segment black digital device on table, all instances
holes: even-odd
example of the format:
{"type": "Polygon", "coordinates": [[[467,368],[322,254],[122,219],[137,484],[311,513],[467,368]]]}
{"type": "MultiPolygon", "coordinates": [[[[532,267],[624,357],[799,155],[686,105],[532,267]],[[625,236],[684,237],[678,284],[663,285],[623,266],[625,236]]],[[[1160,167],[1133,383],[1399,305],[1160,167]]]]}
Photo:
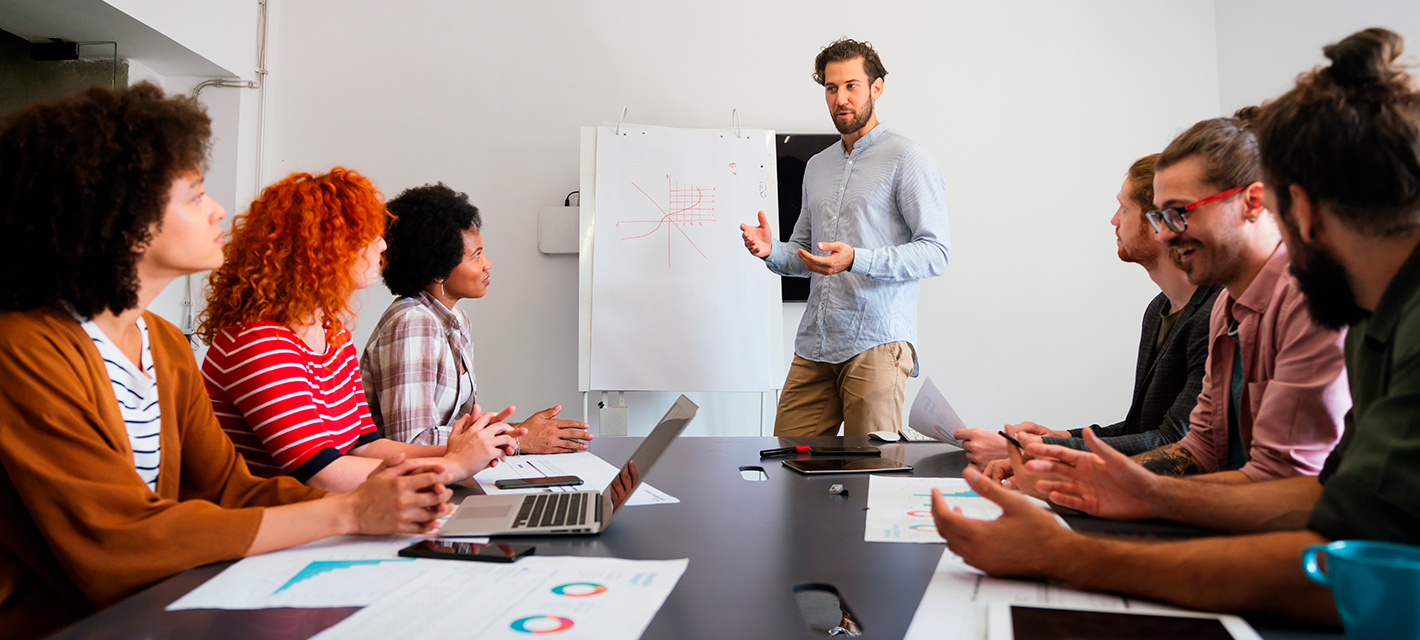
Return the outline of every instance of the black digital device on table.
{"type": "Polygon", "coordinates": [[[501,479],[494,482],[495,486],[500,489],[512,489],[539,488],[563,486],[577,486],[583,484],[583,480],[576,476],[569,475],[567,476],[556,476],[536,478],[521,478],[501,479]]]}
{"type": "Polygon", "coordinates": [[[817,455],[829,455],[862,456],[877,457],[881,456],[881,449],[871,446],[865,447],[812,447],[810,453],[817,455]]]}
{"type": "Polygon", "coordinates": [[[759,453],[760,457],[786,456],[800,454],[865,456],[876,457],[881,456],[881,450],[876,447],[820,447],[804,445],[793,446],[762,450],[759,453]]]}
{"type": "Polygon", "coordinates": [[[423,540],[399,551],[398,555],[404,557],[464,560],[511,563],[524,556],[534,554],[535,546],[531,545],[496,543],[472,543],[447,540],[423,540]]]}
{"type": "Polygon", "coordinates": [[[785,461],[783,465],[799,473],[808,474],[870,473],[877,472],[911,471],[914,467],[896,461],[879,458],[859,458],[855,459],[832,459],[826,460],[818,459],[785,461]]]}

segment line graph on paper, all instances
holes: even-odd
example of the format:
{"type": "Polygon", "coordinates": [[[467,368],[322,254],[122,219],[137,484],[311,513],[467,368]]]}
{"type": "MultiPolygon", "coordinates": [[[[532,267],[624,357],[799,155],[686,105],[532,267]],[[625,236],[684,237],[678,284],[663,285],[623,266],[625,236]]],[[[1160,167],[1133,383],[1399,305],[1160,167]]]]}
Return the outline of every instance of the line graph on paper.
{"type": "Polygon", "coordinates": [[[714,223],[715,187],[708,188],[694,185],[681,185],[673,181],[671,175],[666,174],[666,206],[662,207],[660,201],[634,182],[630,183],[662,214],[656,219],[632,220],[621,220],[616,223],[617,228],[627,225],[628,233],[634,233],[646,227],[633,227],[633,225],[655,225],[644,233],[621,237],[623,241],[650,238],[664,230],[666,234],[667,252],[667,267],[671,268],[674,240],[678,233],[702,258],[709,259],[686,231],[687,228],[714,223]]]}

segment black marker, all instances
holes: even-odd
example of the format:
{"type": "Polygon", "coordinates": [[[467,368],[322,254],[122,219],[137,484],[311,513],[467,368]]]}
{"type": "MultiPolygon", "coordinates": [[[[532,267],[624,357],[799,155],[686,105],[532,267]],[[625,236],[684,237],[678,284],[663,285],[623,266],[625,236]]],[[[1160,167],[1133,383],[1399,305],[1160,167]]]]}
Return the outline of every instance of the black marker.
{"type": "Polygon", "coordinates": [[[1009,443],[1013,445],[1024,454],[1024,447],[1021,443],[1011,436],[1002,431],[1001,434],[1009,443]]]}
{"type": "Polygon", "coordinates": [[[760,452],[760,457],[765,457],[787,455],[798,453],[805,453],[810,452],[811,447],[807,445],[799,445],[799,446],[762,450],[760,452]]]}

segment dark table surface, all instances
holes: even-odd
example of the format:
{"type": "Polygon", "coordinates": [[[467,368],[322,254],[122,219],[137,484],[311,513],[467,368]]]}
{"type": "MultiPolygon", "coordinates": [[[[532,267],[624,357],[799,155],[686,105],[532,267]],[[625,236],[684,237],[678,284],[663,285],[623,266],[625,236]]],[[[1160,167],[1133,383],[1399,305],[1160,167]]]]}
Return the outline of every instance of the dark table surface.
{"type": "MultiPolygon", "coordinates": [[[[865,638],[900,638],[905,634],[944,547],[937,544],[869,543],[863,541],[868,475],[804,476],[783,467],[779,459],[759,460],[758,450],[797,444],[862,446],[870,443],[864,438],[689,438],[676,441],[645,480],[681,500],[679,504],[624,508],[601,536],[535,539],[538,555],[604,556],[631,559],[690,559],[688,569],[647,629],[643,638],[823,638],[806,627],[792,591],[797,584],[832,584],[861,623],[865,638]],[[742,480],[740,467],[763,467],[767,481],[742,480]],[[847,496],[831,495],[828,486],[844,484],[847,496]]],[[[58,633],[53,638],[223,638],[261,640],[298,640],[310,637],[354,612],[355,608],[164,611],[165,606],[221,571],[229,562],[189,570],[145,590],[58,633]]],[[[959,477],[967,463],[960,449],[940,443],[883,444],[884,455],[914,464],[916,476],[959,477]]],[[[1076,530],[1169,537],[1199,535],[1199,531],[1166,523],[1117,523],[1066,515],[1076,530]]],[[[1248,617],[1265,639],[1342,638],[1335,629],[1314,630],[1280,620],[1248,617]]],[[[615,465],[624,463],[641,438],[597,438],[590,450],[615,465]]]]}

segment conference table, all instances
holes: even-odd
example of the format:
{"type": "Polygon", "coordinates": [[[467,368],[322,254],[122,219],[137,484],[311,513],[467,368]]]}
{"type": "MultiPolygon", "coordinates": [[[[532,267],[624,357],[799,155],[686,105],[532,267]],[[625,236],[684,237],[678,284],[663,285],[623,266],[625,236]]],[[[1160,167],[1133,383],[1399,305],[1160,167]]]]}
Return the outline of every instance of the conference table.
{"type": "MultiPolygon", "coordinates": [[[[861,624],[862,638],[901,638],[905,634],[945,546],[940,544],[864,542],[869,476],[860,474],[805,476],[781,466],[783,458],[759,459],[759,450],[801,444],[821,446],[881,446],[885,455],[913,465],[915,476],[959,477],[967,464],[964,452],[954,446],[933,442],[871,443],[865,438],[684,437],[675,442],[644,480],[681,502],[622,508],[606,531],[596,536],[536,538],[531,541],[541,556],[571,555],[648,559],[690,558],[688,568],[642,637],[649,639],[720,638],[823,638],[806,624],[794,592],[797,585],[830,585],[861,624]],[[756,466],[764,470],[763,480],[746,480],[756,466]],[[842,484],[847,494],[835,495],[828,491],[832,484],[842,484]]],[[[312,636],[353,613],[356,608],[164,611],[164,607],[231,564],[220,563],[190,570],[159,583],[52,636],[65,639],[148,638],[204,638],[266,640],[299,640],[312,636]]],[[[1206,533],[1167,523],[1114,523],[1076,514],[1061,514],[1076,530],[1102,535],[1173,539],[1206,533]]],[[[1309,627],[1270,617],[1246,616],[1268,640],[1342,638],[1339,629],[1309,627]]],[[[631,437],[605,437],[594,440],[591,451],[614,465],[622,465],[642,439],[631,437]]]]}

